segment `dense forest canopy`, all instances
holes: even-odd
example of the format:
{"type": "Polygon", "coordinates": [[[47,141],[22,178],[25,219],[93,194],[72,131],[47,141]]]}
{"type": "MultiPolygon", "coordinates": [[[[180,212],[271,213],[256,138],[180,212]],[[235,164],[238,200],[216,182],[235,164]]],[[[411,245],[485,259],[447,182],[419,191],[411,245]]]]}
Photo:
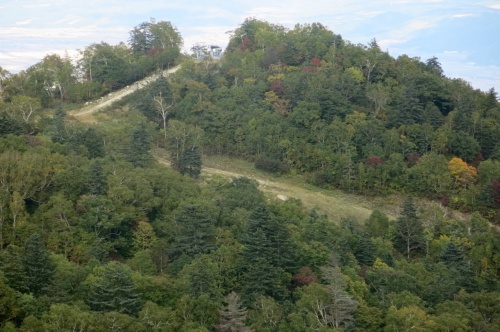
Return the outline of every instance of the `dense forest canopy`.
{"type": "Polygon", "coordinates": [[[132,29],[127,44],[95,43],[82,50],[78,62],[53,54],[17,75],[0,69],[0,331],[407,331],[500,331],[500,237],[498,233],[500,198],[500,108],[495,91],[475,91],[466,81],[446,77],[436,57],[424,61],[404,55],[394,59],[373,40],[367,45],[352,44],[319,23],[296,25],[293,29],[250,18],[235,29],[220,62],[207,58],[197,61],[181,53],[182,38],[171,22],[149,20],[132,29]],[[315,186],[369,196],[405,198],[394,220],[376,209],[366,221],[347,217],[338,222],[293,198],[283,201],[266,197],[253,179],[200,176],[203,155],[230,156],[253,161],[256,168],[279,177],[302,177],[315,186]],[[114,104],[95,126],[76,121],[71,111],[147,76],[181,63],[181,68],[114,104]],[[150,152],[154,146],[167,156],[172,167],[162,166],[150,152]],[[468,213],[458,218],[450,209],[468,213]],[[435,203],[421,204],[424,198],[435,203]]]}

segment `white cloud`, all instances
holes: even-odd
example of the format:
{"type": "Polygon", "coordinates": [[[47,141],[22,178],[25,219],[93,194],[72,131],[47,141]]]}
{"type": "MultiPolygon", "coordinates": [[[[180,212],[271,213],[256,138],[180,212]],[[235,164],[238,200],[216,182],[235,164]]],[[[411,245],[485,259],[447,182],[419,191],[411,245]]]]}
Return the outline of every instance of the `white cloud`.
{"type": "Polygon", "coordinates": [[[68,14],[70,15],[67,15],[63,18],[59,20],[52,22],[48,23],[51,25],[58,25],[65,24],[72,25],[81,22],[85,20],[85,18],[79,15],[72,14],[68,14]]]}
{"type": "Polygon", "coordinates": [[[451,16],[454,18],[458,18],[469,17],[474,16],[474,14],[456,14],[451,16]]]}
{"type": "Polygon", "coordinates": [[[189,52],[191,47],[196,44],[202,43],[203,44],[213,44],[225,48],[229,40],[229,36],[227,32],[235,28],[232,26],[207,26],[205,27],[179,27],[179,29],[187,34],[184,38],[184,45],[183,49],[185,52],[189,52]]]}
{"type": "Polygon", "coordinates": [[[41,4],[25,5],[23,5],[23,8],[27,8],[28,9],[33,8],[37,8],[48,7],[52,5],[47,3],[43,3],[41,4]]]}
{"type": "Polygon", "coordinates": [[[483,91],[487,91],[494,86],[495,90],[499,91],[500,85],[500,66],[481,66],[472,62],[462,63],[464,62],[455,62],[441,61],[442,66],[445,71],[447,76],[453,78],[461,78],[470,83],[475,88],[483,91]]]}
{"type": "Polygon", "coordinates": [[[377,42],[382,50],[384,50],[388,48],[393,45],[403,44],[407,42],[407,39],[380,39],[382,40],[377,40],[377,42]]]}
{"type": "Polygon", "coordinates": [[[45,50],[32,50],[9,52],[8,53],[0,52],[0,63],[8,63],[3,68],[11,72],[18,72],[22,70],[26,70],[30,66],[41,61],[44,57],[50,54],[57,54],[61,56],[67,55],[74,60],[78,54],[78,51],[74,50],[67,50],[63,48],[52,48],[45,50]]]}
{"type": "Polygon", "coordinates": [[[500,9],[500,3],[496,3],[498,4],[492,4],[488,6],[489,8],[496,9],[500,9]]]}
{"type": "Polygon", "coordinates": [[[7,40],[15,40],[32,38],[49,39],[55,39],[51,42],[56,45],[59,43],[65,43],[62,39],[93,38],[94,43],[104,38],[111,40],[115,39],[119,37],[127,36],[129,29],[120,27],[105,28],[94,26],[83,26],[85,27],[57,28],[20,28],[14,27],[0,30],[0,38],[7,40]]]}
{"type": "Polygon", "coordinates": [[[29,24],[33,21],[37,19],[36,18],[32,18],[27,20],[22,21],[18,21],[14,23],[17,25],[25,25],[29,24]]]}

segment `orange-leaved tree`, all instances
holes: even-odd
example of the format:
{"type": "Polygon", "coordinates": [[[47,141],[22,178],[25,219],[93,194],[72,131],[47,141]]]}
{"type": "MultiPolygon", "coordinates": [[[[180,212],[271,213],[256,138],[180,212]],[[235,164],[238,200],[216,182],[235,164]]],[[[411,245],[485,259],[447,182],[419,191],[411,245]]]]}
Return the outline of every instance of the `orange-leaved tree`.
{"type": "Polygon", "coordinates": [[[475,167],[469,165],[464,161],[458,157],[454,157],[449,161],[448,166],[449,171],[451,172],[455,179],[455,184],[459,185],[459,184],[466,188],[473,183],[475,178],[477,175],[477,171],[475,167]]]}

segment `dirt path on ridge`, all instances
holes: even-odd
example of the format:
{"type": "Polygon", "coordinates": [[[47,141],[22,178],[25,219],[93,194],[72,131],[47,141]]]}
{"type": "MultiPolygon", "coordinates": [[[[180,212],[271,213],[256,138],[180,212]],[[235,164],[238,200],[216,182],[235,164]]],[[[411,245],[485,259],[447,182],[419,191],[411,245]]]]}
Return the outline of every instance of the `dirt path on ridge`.
{"type": "MultiPolygon", "coordinates": [[[[96,112],[111,105],[115,102],[136,91],[143,88],[156,80],[160,77],[160,73],[156,73],[117,91],[112,92],[107,95],[102,97],[95,101],[91,102],[87,102],[84,107],[80,109],[75,112],[70,114],[76,118],[91,114],[96,112]]],[[[182,66],[180,65],[172,68],[164,71],[162,73],[163,76],[167,76],[175,72],[182,66]]]]}

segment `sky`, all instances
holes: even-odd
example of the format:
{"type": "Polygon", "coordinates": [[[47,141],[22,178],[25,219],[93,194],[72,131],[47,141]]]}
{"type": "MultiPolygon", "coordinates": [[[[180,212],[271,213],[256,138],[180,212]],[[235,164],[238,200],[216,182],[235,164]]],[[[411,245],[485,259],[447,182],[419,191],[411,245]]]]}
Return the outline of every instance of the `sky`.
{"type": "Polygon", "coordinates": [[[113,45],[128,41],[130,31],[139,24],[154,18],[158,21],[170,21],[180,32],[184,40],[184,50],[188,51],[196,43],[216,44],[225,48],[232,30],[236,29],[247,18],[251,17],[292,28],[296,24],[319,22],[352,43],[368,44],[374,37],[382,49],[394,57],[405,54],[411,57],[419,57],[423,61],[436,55],[442,66],[446,77],[461,78],[470,83],[473,88],[487,91],[493,87],[500,93],[500,0],[475,1],[471,0],[318,0],[312,1],[298,0],[282,1],[270,0],[191,0],[0,0],[0,67],[14,73],[19,72],[40,61],[44,56],[54,53],[76,57],[78,49],[82,50],[93,43],[106,42],[113,45]]]}

